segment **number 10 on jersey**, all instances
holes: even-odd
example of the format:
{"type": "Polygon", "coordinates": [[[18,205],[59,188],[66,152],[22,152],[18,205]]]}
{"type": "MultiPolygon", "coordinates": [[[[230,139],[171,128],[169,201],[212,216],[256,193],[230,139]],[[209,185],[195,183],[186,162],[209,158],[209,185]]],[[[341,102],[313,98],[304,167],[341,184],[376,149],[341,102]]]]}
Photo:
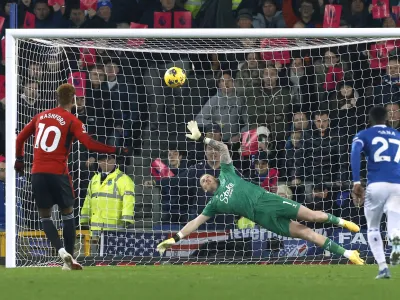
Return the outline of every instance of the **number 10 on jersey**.
{"type": "Polygon", "coordinates": [[[58,146],[59,142],[61,138],[61,132],[59,128],[55,126],[50,126],[46,128],[45,129],[45,124],[41,123],[38,124],[38,129],[39,129],[37,134],[34,147],[39,148],[40,147],[43,151],[48,152],[52,152],[56,150],[58,146]],[[48,146],[47,144],[47,140],[49,136],[50,133],[54,133],[54,139],[52,144],[48,146]]]}

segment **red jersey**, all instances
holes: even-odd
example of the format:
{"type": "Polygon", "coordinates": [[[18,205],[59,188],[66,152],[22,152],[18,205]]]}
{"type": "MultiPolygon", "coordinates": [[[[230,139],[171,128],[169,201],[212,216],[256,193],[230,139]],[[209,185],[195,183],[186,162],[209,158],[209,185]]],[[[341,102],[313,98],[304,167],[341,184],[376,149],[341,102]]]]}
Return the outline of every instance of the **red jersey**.
{"type": "Polygon", "coordinates": [[[89,150],[102,153],[114,154],[116,151],[116,147],[108,146],[92,139],[86,132],[85,126],[81,121],[68,111],[60,107],[45,111],[36,115],[24,128],[17,136],[16,145],[16,157],[22,157],[24,154],[24,143],[31,135],[35,134],[34,147],[34,153],[32,173],[68,174],[67,162],[72,142],[77,139],[89,150]]]}

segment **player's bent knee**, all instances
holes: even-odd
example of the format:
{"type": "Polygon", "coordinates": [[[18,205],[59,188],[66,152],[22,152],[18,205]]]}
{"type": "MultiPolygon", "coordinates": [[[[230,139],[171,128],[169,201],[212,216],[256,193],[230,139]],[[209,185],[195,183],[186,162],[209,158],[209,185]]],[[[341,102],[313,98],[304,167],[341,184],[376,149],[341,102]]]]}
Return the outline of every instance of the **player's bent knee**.
{"type": "Polygon", "coordinates": [[[51,217],[51,209],[39,209],[39,217],[42,219],[46,219],[51,217]]]}
{"type": "Polygon", "coordinates": [[[68,215],[72,214],[73,210],[73,207],[67,207],[69,208],[65,208],[61,210],[63,216],[64,215],[68,215]]]}
{"type": "Polygon", "coordinates": [[[293,221],[294,222],[291,222],[289,226],[289,230],[291,235],[291,237],[296,238],[307,239],[312,238],[312,234],[314,233],[311,229],[297,222],[293,221]]]}

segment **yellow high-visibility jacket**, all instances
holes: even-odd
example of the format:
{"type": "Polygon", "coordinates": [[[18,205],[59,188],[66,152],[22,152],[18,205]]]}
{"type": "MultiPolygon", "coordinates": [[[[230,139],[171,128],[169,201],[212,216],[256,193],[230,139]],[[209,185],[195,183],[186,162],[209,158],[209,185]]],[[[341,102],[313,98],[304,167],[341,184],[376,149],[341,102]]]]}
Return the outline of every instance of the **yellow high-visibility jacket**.
{"type": "Polygon", "coordinates": [[[242,0],[232,0],[232,10],[236,10],[240,4],[241,4],[242,0]]]}
{"type": "Polygon", "coordinates": [[[189,0],[184,4],[184,8],[192,13],[192,17],[195,18],[199,11],[201,7],[204,3],[207,0],[189,0]]]}
{"type": "Polygon", "coordinates": [[[114,172],[110,173],[102,183],[101,180],[101,172],[94,175],[89,184],[84,204],[81,213],[80,223],[82,224],[89,223],[91,232],[93,234],[97,231],[99,232],[103,230],[116,230],[125,228],[123,222],[134,223],[134,206],[135,202],[134,191],[134,184],[131,178],[117,168],[116,168],[114,172]]]}
{"type": "MultiPolygon", "coordinates": [[[[195,18],[200,10],[202,6],[206,1],[207,0],[189,0],[184,4],[184,8],[192,13],[192,17],[195,18]]],[[[232,0],[232,10],[236,10],[240,4],[241,4],[242,0],[232,0]]]]}

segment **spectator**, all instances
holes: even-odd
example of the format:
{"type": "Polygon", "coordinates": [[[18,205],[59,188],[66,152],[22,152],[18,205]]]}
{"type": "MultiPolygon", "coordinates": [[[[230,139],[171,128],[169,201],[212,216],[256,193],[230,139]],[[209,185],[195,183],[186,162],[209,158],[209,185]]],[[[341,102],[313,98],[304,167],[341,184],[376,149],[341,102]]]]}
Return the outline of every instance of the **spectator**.
{"type": "Polygon", "coordinates": [[[340,61],[340,57],[337,50],[338,49],[325,49],[323,60],[315,62],[315,69],[317,89],[319,96],[319,101],[320,105],[327,105],[327,100],[331,93],[335,91],[338,83],[344,79],[344,69],[343,65],[340,61]]]}
{"type": "Polygon", "coordinates": [[[107,81],[102,83],[102,90],[109,94],[114,122],[114,126],[108,128],[107,136],[109,137],[107,143],[112,145],[125,146],[131,145],[133,132],[134,127],[140,125],[140,116],[137,95],[132,84],[128,84],[124,75],[120,73],[120,64],[115,61],[110,61],[106,63],[105,70],[107,81]],[[115,132],[111,132],[112,128],[115,128],[115,132]]]}
{"type": "Polygon", "coordinates": [[[176,0],[160,0],[160,4],[156,5],[144,12],[140,20],[140,23],[148,25],[149,28],[154,28],[154,13],[157,12],[170,12],[171,14],[171,27],[174,27],[174,16],[173,12],[178,11],[188,11],[176,5],[176,0]]]}
{"type": "Polygon", "coordinates": [[[390,103],[385,106],[387,111],[388,111],[388,125],[393,128],[397,130],[400,130],[400,104],[398,103],[390,103]]]}
{"type": "Polygon", "coordinates": [[[386,67],[386,75],[383,76],[381,83],[375,85],[373,89],[372,103],[375,105],[383,105],[387,104],[391,102],[397,102],[397,100],[400,96],[400,69],[399,60],[398,56],[390,57],[388,63],[386,67]]]}
{"type": "Polygon", "coordinates": [[[5,185],[6,175],[5,173],[6,169],[5,158],[4,156],[0,156],[0,231],[5,231],[5,204],[5,185]]]}
{"type": "Polygon", "coordinates": [[[104,26],[110,28],[115,28],[116,26],[116,24],[112,22],[111,23],[112,8],[112,4],[110,1],[106,0],[102,1],[99,1],[97,7],[97,16],[104,21],[104,26]]]}
{"type": "Polygon", "coordinates": [[[266,190],[275,193],[277,190],[277,185],[279,173],[276,168],[270,168],[268,161],[268,157],[266,152],[261,152],[258,156],[255,161],[255,169],[251,179],[256,184],[260,186],[266,190]]]}
{"type": "Polygon", "coordinates": [[[317,100],[315,94],[314,81],[315,83],[314,76],[315,72],[313,66],[306,65],[306,60],[299,55],[292,58],[290,65],[287,71],[289,80],[291,100],[291,103],[297,107],[302,111],[310,111],[314,110],[315,106],[317,100]]]}
{"type": "Polygon", "coordinates": [[[51,9],[48,4],[48,0],[37,0],[34,4],[34,13],[36,17],[35,24],[35,28],[68,28],[68,22],[64,18],[61,11],[61,7],[59,4],[55,4],[51,9]]]}
{"type": "Polygon", "coordinates": [[[328,189],[326,185],[322,184],[318,184],[314,186],[312,196],[313,200],[305,203],[306,207],[307,207],[313,210],[318,210],[327,211],[332,208],[332,194],[328,189]]]}
{"type": "Polygon", "coordinates": [[[253,27],[258,28],[285,28],[286,26],[282,13],[283,12],[278,9],[278,5],[276,0],[262,0],[261,3],[261,12],[256,15],[253,20],[253,27]]]}
{"type": "Polygon", "coordinates": [[[20,96],[18,102],[18,112],[20,112],[18,116],[18,133],[22,130],[24,126],[28,124],[32,119],[40,110],[39,86],[37,82],[29,81],[24,84],[23,88],[23,92],[20,96]]]}
{"type": "Polygon", "coordinates": [[[303,23],[304,27],[308,28],[321,27],[319,16],[319,8],[317,3],[311,0],[301,0],[298,10],[300,14],[300,17],[297,17],[296,13],[293,10],[293,0],[286,0],[282,2],[282,13],[286,24],[288,28],[292,28],[299,21],[303,23]]]}
{"type": "Polygon", "coordinates": [[[394,28],[398,27],[396,25],[396,16],[392,14],[389,15],[389,16],[383,19],[382,26],[384,28],[394,28]]]}
{"type": "Polygon", "coordinates": [[[240,28],[253,28],[252,22],[253,24],[253,18],[252,13],[250,10],[246,9],[243,9],[238,12],[237,21],[237,27],[240,28]]]}
{"type": "Polygon", "coordinates": [[[0,36],[4,36],[6,28],[9,28],[10,20],[10,10],[11,4],[17,4],[18,1],[16,0],[3,0],[1,5],[0,14],[5,18],[3,26],[0,33],[0,36]]]}
{"type": "Polygon", "coordinates": [[[389,56],[394,56],[397,54],[400,44],[400,40],[386,40],[375,43],[371,44],[369,50],[366,51],[368,58],[369,66],[372,70],[370,76],[374,78],[378,77],[382,77],[384,75],[384,71],[387,67],[389,56]]]}
{"type": "Polygon", "coordinates": [[[306,114],[302,112],[297,112],[293,114],[293,121],[291,125],[290,132],[290,134],[286,142],[286,146],[285,147],[286,149],[290,149],[294,147],[292,134],[294,133],[298,133],[299,135],[297,139],[294,140],[306,140],[310,138],[311,136],[311,123],[308,118],[306,114]]]}
{"type": "Polygon", "coordinates": [[[21,0],[20,4],[19,9],[23,10],[24,12],[27,11],[33,12],[34,6],[34,2],[31,0],[21,0]]]}
{"type": "Polygon", "coordinates": [[[72,28],[106,28],[108,23],[98,16],[96,10],[92,9],[87,10],[87,15],[86,15],[84,10],[80,9],[80,6],[72,6],[70,12],[70,22],[69,27],[72,28]]]}
{"type": "Polygon", "coordinates": [[[111,102],[109,92],[101,90],[101,86],[105,81],[105,75],[104,68],[99,65],[92,65],[88,70],[89,77],[87,81],[86,96],[85,98],[86,102],[86,107],[92,108],[95,110],[96,126],[96,139],[101,142],[105,143],[107,135],[105,130],[114,127],[114,121],[112,118],[113,114],[111,106],[111,102]]]}
{"type": "Polygon", "coordinates": [[[291,98],[288,88],[279,86],[278,79],[278,71],[275,67],[269,66],[264,69],[262,82],[260,88],[254,88],[247,92],[246,90],[247,112],[250,130],[260,124],[268,124],[276,135],[277,141],[283,140],[285,133],[285,129],[286,115],[290,109],[291,98]]]}
{"type": "Polygon", "coordinates": [[[351,0],[349,1],[350,7],[350,13],[347,21],[350,26],[354,28],[358,28],[373,27],[372,24],[374,24],[372,17],[366,4],[366,1],[362,0],[351,0]]]}
{"type": "Polygon", "coordinates": [[[261,126],[257,128],[258,145],[259,151],[260,153],[265,152],[270,162],[276,155],[276,153],[274,153],[274,149],[276,149],[276,145],[275,144],[271,139],[271,131],[265,126],[261,126]]]}
{"type": "Polygon", "coordinates": [[[185,151],[178,149],[177,145],[173,143],[169,144],[168,157],[168,165],[169,169],[173,174],[173,178],[162,178],[159,180],[144,181],[144,187],[152,187],[156,185],[161,185],[162,221],[175,223],[184,222],[188,219],[184,212],[182,215],[181,207],[186,206],[187,211],[187,197],[184,195],[179,195],[179,188],[178,183],[174,178],[179,178],[180,174],[187,171],[187,161],[184,157],[185,151]],[[182,222],[181,217],[185,219],[182,222]]]}
{"type": "Polygon", "coordinates": [[[237,92],[237,96],[244,96],[246,89],[250,91],[256,87],[261,86],[261,80],[263,71],[265,67],[265,62],[261,60],[260,53],[258,52],[247,53],[246,60],[239,65],[239,70],[236,74],[235,85],[237,92]]]}
{"type": "Polygon", "coordinates": [[[42,82],[44,73],[43,70],[43,65],[40,64],[35,62],[31,62],[29,65],[28,69],[28,73],[27,75],[30,81],[36,82],[40,84],[42,82]]]}
{"type": "Polygon", "coordinates": [[[296,177],[292,182],[295,185],[305,182],[307,201],[312,201],[312,193],[313,185],[318,184],[340,182],[341,178],[340,174],[341,168],[348,169],[348,163],[341,163],[342,146],[338,130],[330,127],[331,120],[327,111],[321,111],[314,114],[314,124],[315,128],[312,132],[311,139],[305,140],[303,148],[301,151],[296,151],[295,171],[296,177]],[[304,170],[303,174],[299,173],[304,170]]]}
{"type": "Polygon", "coordinates": [[[295,181],[296,177],[296,173],[299,174],[304,174],[304,157],[301,157],[301,153],[296,152],[302,152],[305,139],[304,139],[301,131],[293,131],[290,135],[288,141],[286,145],[285,152],[280,168],[283,172],[281,174],[285,181],[291,182],[292,184],[296,183],[295,181]]]}
{"type": "Polygon", "coordinates": [[[222,131],[222,141],[227,142],[234,143],[238,142],[240,138],[241,124],[247,125],[247,116],[244,110],[244,105],[243,100],[235,95],[235,90],[234,81],[229,73],[224,73],[219,82],[219,88],[218,93],[207,102],[203,107],[200,113],[197,115],[196,120],[198,124],[204,127],[211,124],[219,124],[222,131]]]}
{"type": "Polygon", "coordinates": [[[102,231],[124,229],[134,223],[134,206],[135,202],[134,189],[134,184],[131,178],[122,172],[116,164],[116,160],[114,155],[98,155],[98,161],[101,173],[98,173],[91,179],[86,197],[81,213],[80,224],[90,224],[91,236],[99,236],[102,231]],[[107,181],[107,185],[102,183],[107,181]]]}
{"type": "MultiPolygon", "coordinates": [[[[367,122],[366,117],[367,113],[366,113],[364,97],[360,97],[359,93],[354,89],[354,85],[352,81],[347,81],[338,85],[338,91],[331,96],[329,103],[330,104],[329,109],[334,111],[336,120],[332,125],[339,128],[340,134],[342,136],[347,136],[352,139],[352,138],[360,129],[364,129],[367,122]]],[[[351,140],[347,141],[351,144],[351,140]]],[[[324,108],[328,110],[328,107],[324,108]]]]}

